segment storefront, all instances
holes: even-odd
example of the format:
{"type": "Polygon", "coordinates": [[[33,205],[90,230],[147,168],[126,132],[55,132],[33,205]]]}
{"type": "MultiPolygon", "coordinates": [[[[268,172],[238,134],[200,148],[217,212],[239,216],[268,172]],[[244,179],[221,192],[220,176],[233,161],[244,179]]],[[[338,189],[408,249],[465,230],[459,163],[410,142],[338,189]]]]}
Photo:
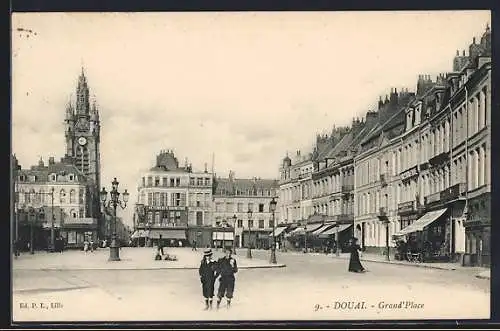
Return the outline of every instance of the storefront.
{"type": "Polygon", "coordinates": [[[193,246],[196,242],[196,247],[200,248],[211,247],[213,243],[212,237],[214,230],[212,226],[189,226],[187,230],[187,234],[188,242],[189,246],[193,246]]]}
{"type": "Polygon", "coordinates": [[[188,245],[186,233],[186,228],[164,228],[160,229],[156,228],[152,228],[149,232],[149,237],[155,247],[162,241],[163,246],[168,247],[184,247],[188,245]]]}
{"type": "MultiPolygon", "coordinates": [[[[410,225],[404,228],[394,235],[396,241],[403,241],[405,244],[398,243],[398,247],[403,247],[407,254],[406,258],[409,259],[410,256],[418,256],[419,260],[428,262],[435,261],[450,261],[450,236],[449,207],[437,210],[428,212],[410,225]]],[[[398,252],[398,254],[404,256],[404,252],[398,252]]]]}
{"type": "Polygon", "coordinates": [[[331,227],[324,231],[319,234],[319,238],[326,239],[327,241],[327,246],[333,248],[333,247],[337,248],[337,234],[338,236],[338,241],[340,245],[341,252],[347,252],[350,240],[353,236],[353,228],[352,224],[338,224],[340,225],[331,227]]]}
{"type": "Polygon", "coordinates": [[[487,193],[469,200],[467,218],[464,222],[465,230],[465,253],[463,259],[463,266],[476,266],[489,267],[491,263],[491,197],[489,193],[487,193]]]}
{"type": "Polygon", "coordinates": [[[232,231],[230,232],[218,230],[219,231],[214,231],[212,234],[213,247],[217,249],[228,248],[233,248],[234,236],[233,232],[232,231]]]}

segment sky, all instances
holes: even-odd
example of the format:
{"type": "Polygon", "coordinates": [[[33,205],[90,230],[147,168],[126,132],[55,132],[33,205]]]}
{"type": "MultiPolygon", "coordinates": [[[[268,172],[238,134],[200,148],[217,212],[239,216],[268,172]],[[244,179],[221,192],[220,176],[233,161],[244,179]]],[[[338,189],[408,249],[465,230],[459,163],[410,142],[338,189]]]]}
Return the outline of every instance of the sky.
{"type": "MultiPolygon", "coordinates": [[[[83,65],[92,95],[100,108],[102,185],[109,187],[114,176],[118,178],[121,189],[127,188],[134,203],[141,173],[154,165],[156,154],[163,149],[172,149],[182,166],[186,157],[195,170],[203,170],[205,163],[211,168],[213,154],[215,173],[223,177],[233,170],[238,178],[253,177],[278,178],[281,160],[287,153],[294,154],[298,150],[309,153],[317,133],[330,133],[333,127],[350,125],[354,117],[362,118],[368,110],[375,109],[379,97],[390,93],[391,88],[415,90],[418,74],[436,75],[451,71],[456,50],[466,50],[474,37],[479,40],[491,18],[489,11],[435,11],[431,12],[288,12],[160,13],[15,13],[12,17],[12,149],[23,168],[36,164],[41,156],[46,163],[49,156],[62,157],[65,151],[63,120],[67,103],[75,98],[77,80],[83,65]],[[32,32],[18,32],[19,27],[32,32]]],[[[122,215],[131,224],[132,207],[122,215]]]]}

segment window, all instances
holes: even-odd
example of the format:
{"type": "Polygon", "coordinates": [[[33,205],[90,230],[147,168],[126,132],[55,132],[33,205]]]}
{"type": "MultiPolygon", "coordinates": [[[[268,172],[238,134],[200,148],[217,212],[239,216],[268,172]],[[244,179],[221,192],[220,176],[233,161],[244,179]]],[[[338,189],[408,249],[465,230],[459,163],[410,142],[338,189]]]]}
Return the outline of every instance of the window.
{"type": "MultiPolygon", "coordinates": [[[[72,174],[70,175],[69,176],[69,180],[72,181],[73,181],[74,177],[72,174]]],[[[35,179],[36,181],[36,178],[35,179]]]]}
{"type": "Polygon", "coordinates": [[[238,203],[237,206],[237,212],[244,212],[243,207],[243,203],[238,203]]]}
{"type": "Polygon", "coordinates": [[[70,203],[72,204],[76,202],[75,190],[73,188],[70,192],[70,203]]]}
{"type": "Polygon", "coordinates": [[[191,186],[194,186],[195,184],[195,178],[194,177],[190,177],[190,182],[189,182],[191,186]]]}
{"type": "Polygon", "coordinates": [[[165,197],[165,193],[160,193],[160,206],[165,206],[165,201],[166,201],[165,197]]]}
{"type": "Polygon", "coordinates": [[[196,214],[196,225],[200,226],[203,225],[203,212],[199,211],[197,211],[196,214]]]}
{"type": "Polygon", "coordinates": [[[158,192],[154,192],[154,195],[153,206],[159,206],[160,204],[160,193],[158,192]]]}
{"type": "Polygon", "coordinates": [[[205,186],[209,186],[210,184],[210,178],[205,178],[205,186]]]}
{"type": "Polygon", "coordinates": [[[176,186],[180,186],[180,178],[176,178],[176,186]]]}
{"type": "Polygon", "coordinates": [[[259,220],[259,228],[264,228],[264,220],[259,220]]]}
{"type": "Polygon", "coordinates": [[[239,220],[241,219],[237,220],[237,226],[238,228],[242,228],[243,226],[243,220],[239,220]]]}
{"type": "Polygon", "coordinates": [[[80,188],[79,191],[79,203],[82,204],[84,203],[84,190],[80,188]]]}
{"type": "Polygon", "coordinates": [[[152,177],[147,177],[147,182],[148,186],[152,186],[153,182],[153,181],[152,177]]]}
{"type": "Polygon", "coordinates": [[[203,184],[203,178],[197,178],[197,184],[198,186],[202,186],[203,184]]]}
{"type": "Polygon", "coordinates": [[[249,228],[253,228],[253,220],[248,220],[248,226],[249,228]]]}
{"type": "Polygon", "coordinates": [[[148,204],[149,206],[153,205],[153,195],[150,191],[148,194],[148,204]]]}
{"type": "Polygon", "coordinates": [[[274,223],[273,220],[269,220],[268,224],[269,222],[269,227],[272,228],[274,227],[274,223]]]}
{"type": "Polygon", "coordinates": [[[154,181],[155,186],[159,186],[160,184],[160,178],[159,177],[155,177],[155,183],[154,181]]]}
{"type": "Polygon", "coordinates": [[[73,210],[71,210],[70,214],[72,218],[77,218],[77,213],[73,210]]]}
{"type": "Polygon", "coordinates": [[[60,194],[60,203],[66,203],[66,194],[64,189],[61,189],[60,194]]]}
{"type": "Polygon", "coordinates": [[[170,178],[170,185],[172,188],[175,184],[175,179],[174,178],[170,178]]]}
{"type": "Polygon", "coordinates": [[[84,208],[80,208],[79,211],[79,216],[80,218],[84,218],[85,216],[84,208]]]}
{"type": "Polygon", "coordinates": [[[260,213],[264,212],[264,204],[259,204],[259,212],[262,212],[260,213]]]}
{"type": "Polygon", "coordinates": [[[253,204],[254,203],[248,203],[248,210],[252,211],[253,212],[254,211],[253,204]]]}

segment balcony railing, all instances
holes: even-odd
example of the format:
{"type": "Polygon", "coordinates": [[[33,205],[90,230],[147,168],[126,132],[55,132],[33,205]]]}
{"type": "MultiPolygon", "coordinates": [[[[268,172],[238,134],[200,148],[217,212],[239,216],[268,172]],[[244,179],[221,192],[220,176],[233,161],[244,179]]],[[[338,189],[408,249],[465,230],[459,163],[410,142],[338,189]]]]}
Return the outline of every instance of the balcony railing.
{"type": "Polygon", "coordinates": [[[406,214],[416,212],[416,207],[415,209],[416,202],[414,201],[406,201],[408,202],[399,203],[398,206],[398,215],[406,214]]]}

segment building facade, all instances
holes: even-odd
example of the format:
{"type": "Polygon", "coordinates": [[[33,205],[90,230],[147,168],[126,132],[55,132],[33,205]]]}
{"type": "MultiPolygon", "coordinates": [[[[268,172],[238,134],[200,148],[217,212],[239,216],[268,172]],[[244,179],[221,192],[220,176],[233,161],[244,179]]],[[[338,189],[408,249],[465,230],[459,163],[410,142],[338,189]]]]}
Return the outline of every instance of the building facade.
{"type": "Polygon", "coordinates": [[[16,217],[16,238],[19,238],[21,245],[26,246],[30,239],[32,230],[34,238],[34,248],[39,249],[50,248],[51,242],[52,220],[54,225],[54,237],[64,237],[68,247],[82,247],[86,238],[98,241],[98,229],[97,219],[92,214],[92,208],[91,193],[93,186],[74,164],[68,163],[64,159],[57,163],[51,158],[46,166],[41,159],[38,165],[27,169],[18,169],[15,183],[16,199],[15,203],[16,217]]]}
{"type": "Polygon", "coordinates": [[[270,203],[273,198],[278,202],[279,200],[277,195],[279,186],[277,180],[256,178],[248,179],[235,178],[235,174],[231,171],[228,178],[219,178],[215,179],[213,200],[214,206],[214,228],[219,230],[214,232],[213,239],[215,247],[228,246],[233,246],[233,238],[235,247],[248,247],[268,249],[273,228],[280,217],[279,209],[275,211],[273,220],[273,214],[270,210],[270,203]],[[249,211],[251,211],[251,217],[249,220],[249,211]]]}
{"type": "Polygon", "coordinates": [[[179,163],[172,150],[159,152],[156,159],[156,164],[141,176],[141,182],[138,187],[138,201],[136,211],[136,234],[132,236],[139,242],[141,237],[144,238],[142,244],[153,244],[148,239],[155,241],[160,238],[170,241],[181,241],[182,245],[192,244],[195,240],[200,244],[206,241],[203,234],[212,223],[212,191],[213,175],[206,170],[202,172],[193,172],[192,166],[187,164],[183,167],[179,167],[179,163]]]}
{"type": "Polygon", "coordinates": [[[303,220],[304,214],[315,215],[323,223],[332,220],[355,224],[353,236],[359,237],[362,246],[369,251],[386,253],[385,245],[394,246],[401,236],[406,236],[411,247],[417,240],[426,259],[443,258],[461,262],[465,265],[490,265],[491,182],[491,32],[488,26],[478,43],[474,37],[467,55],[465,51],[454,58],[452,72],[440,75],[434,80],[428,75],[419,75],[415,93],[393,89],[384,101],[379,100],[377,111],[366,113],[366,122],[353,121],[353,125],[338,143],[329,143],[330,136],[318,139],[315,151],[326,145],[327,152],[312,153],[310,159],[293,161],[287,155],[281,167],[280,196],[282,219],[303,220]],[[299,181],[302,175],[302,165],[313,166],[305,186],[299,181]],[[311,201],[311,212],[301,210],[302,204],[311,201]],[[357,126],[362,128],[355,139],[357,126]]]}

